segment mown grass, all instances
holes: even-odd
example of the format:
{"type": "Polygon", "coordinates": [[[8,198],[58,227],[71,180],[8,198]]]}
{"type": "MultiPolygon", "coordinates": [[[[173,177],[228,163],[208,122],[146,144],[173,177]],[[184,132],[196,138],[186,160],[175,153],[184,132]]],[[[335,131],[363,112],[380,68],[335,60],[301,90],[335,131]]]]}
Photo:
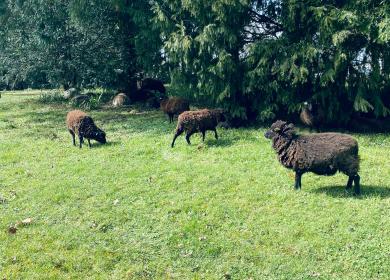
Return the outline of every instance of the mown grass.
{"type": "Polygon", "coordinates": [[[170,149],[173,127],[159,111],[137,111],[132,108],[120,110],[105,109],[90,111],[95,120],[107,133],[109,144],[80,149],[72,146],[64,121],[68,106],[40,104],[36,95],[3,94],[0,105],[0,279],[236,279],[386,279],[390,273],[390,136],[382,134],[372,135],[354,135],[360,143],[362,196],[355,197],[344,189],[347,178],[341,174],[331,177],[321,177],[309,174],[303,176],[303,188],[300,192],[293,191],[293,174],[279,164],[268,140],[263,137],[264,129],[219,129],[220,140],[216,141],[210,132],[204,145],[195,134],[189,147],[181,136],[174,149],[170,149]],[[16,234],[7,233],[9,226],[27,218],[32,218],[32,223],[18,228],[16,234]]]}

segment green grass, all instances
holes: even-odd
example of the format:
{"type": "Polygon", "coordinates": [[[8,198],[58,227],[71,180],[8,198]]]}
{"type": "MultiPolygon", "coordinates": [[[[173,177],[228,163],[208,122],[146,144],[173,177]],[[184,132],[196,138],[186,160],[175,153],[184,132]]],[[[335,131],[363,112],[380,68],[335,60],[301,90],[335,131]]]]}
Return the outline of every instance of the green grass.
{"type": "Polygon", "coordinates": [[[14,94],[3,94],[0,103],[0,279],[263,279],[384,279],[390,276],[390,136],[382,134],[374,135],[354,135],[360,143],[362,196],[357,198],[343,188],[348,178],[341,174],[329,177],[304,174],[301,191],[293,191],[293,174],[279,164],[268,140],[263,137],[264,129],[219,129],[220,140],[216,141],[210,132],[202,145],[200,135],[193,135],[191,147],[185,143],[184,137],[178,138],[174,150],[170,148],[174,127],[160,111],[143,112],[130,108],[121,110],[103,109],[89,112],[97,124],[106,131],[109,144],[80,149],[73,146],[64,119],[69,108],[64,105],[39,104],[37,95],[14,94]],[[20,226],[14,235],[8,233],[8,226],[27,218],[34,219],[30,225],[20,226]]]}

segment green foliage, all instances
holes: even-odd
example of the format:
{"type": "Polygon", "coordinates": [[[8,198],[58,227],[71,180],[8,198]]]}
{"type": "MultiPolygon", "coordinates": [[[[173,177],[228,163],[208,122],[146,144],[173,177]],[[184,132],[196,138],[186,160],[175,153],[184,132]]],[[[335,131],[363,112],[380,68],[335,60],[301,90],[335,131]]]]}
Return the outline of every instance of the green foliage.
{"type": "Polygon", "coordinates": [[[104,87],[132,93],[136,89],[136,73],[158,78],[171,85],[172,95],[177,93],[205,106],[216,106],[226,108],[234,119],[267,120],[277,117],[287,117],[297,113],[303,101],[312,101],[326,109],[326,117],[329,123],[346,123],[354,113],[361,113],[380,118],[388,115],[390,106],[390,9],[387,1],[376,0],[342,1],[330,0],[326,1],[314,0],[305,1],[289,0],[262,1],[254,0],[180,1],[176,0],[130,1],[119,0],[87,1],[38,0],[17,1],[5,0],[0,6],[0,46],[0,88],[51,87],[78,87],[85,88],[104,87]]]}
{"type": "Polygon", "coordinates": [[[251,115],[263,120],[287,113],[295,113],[303,101],[310,100],[326,108],[328,121],[347,122],[353,111],[371,113],[378,117],[387,115],[390,102],[383,96],[389,86],[389,44],[387,40],[388,18],[388,5],[383,1],[315,1],[236,1],[196,2],[162,1],[155,1],[155,20],[164,27],[165,49],[174,74],[171,84],[180,83],[197,90],[197,96],[205,95],[216,105],[223,105],[235,116],[245,118],[251,115]]]}
{"type": "Polygon", "coordinates": [[[58,104],[65,103],[66,101],[66,99],[64,97],[62,92],[57,90],[55,91],[51,91],[42,93],[39,95],[38,102],[42,103],[43,104],[58,104]]]}
{"type": "MultiPolygon", "coordinates": [[[[142,12],[149,11],[146,6],[137,14],[132,14],[133,4],[127,10],[123,11],[110,0],[96,1],[64,1],[60,0],[46,1],[41,0],[25,1],[10,1],[6,0],[4,4],[5,9],[0,16],[7,23],[0,33],[0,87],[2,82],[7,88],[40,87],[81,87],[85,88],[100,86],[130,91],[131,78],[138,71],[151,69],[157,65],[150,65],[151,58],[146,61],[145,50],[150,49],[147,53],[150,57],[156,57],[160,56],[156,35],[142,45],[139,41],[143,30],[139,19],[142,12]],[[153,41],[155,46],[152,51],[150,47],[153,41]]],[[[156,58],[155,63],[160,63],[156,58]]],[[[159,69],[154,70],[157,74],[159,69]]]]}

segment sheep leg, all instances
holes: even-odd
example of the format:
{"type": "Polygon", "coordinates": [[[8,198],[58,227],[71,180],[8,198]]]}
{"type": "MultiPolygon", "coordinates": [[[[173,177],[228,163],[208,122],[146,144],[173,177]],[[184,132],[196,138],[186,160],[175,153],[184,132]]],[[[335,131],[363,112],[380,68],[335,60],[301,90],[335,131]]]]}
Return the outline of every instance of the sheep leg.
{"type": "Polygon", "coordinates": [[[300,172],[296,172],[295,175],[295,186],[294,186],[296,190],[301,189],[301,180],[302,174],[300,172]]]}
{"type": "Polygon", "coordinates": [[[75,135],[75,133],[71,130],[69,130],[70,133],[72,137],[73,141],[73,145],[76,146],[75,135]]]}
{"type": "Polygon", "coordinates": [[[360,193],[360,177],[357,173],[354,177],[354,191],[355,195],[359,195],[360,193]]]}
{"type": "Polygon", "coordinates": [[[169,123],[172,123],[173,121],[173,115],[169,113],[168,115],[169,117],[169,123]]]}
{"type": "Polygon", "coordinates": [[[191,138],[192,133],[187,133],[186,136],[186,140],[189,146],[190,144],[191,146],[190,140],[190,136],[191,138]]]}
{"type": "Polygon", "coordinates": [[[178,131],[177,129],[173,139],[171,146],[173,149],[174,145],[176,138],[184,132],[184,130],[180,129],[178,129],[178,131]]]}
{"type": "Polygon", "coordinates": [[[207,133],[203,130],[202,132],[201,130],[202,136],[202,140],[204,143],[205,139],[205,133],[207,133]]]}
{"type": "Polygon", "coordinates": [[[83,135],[79,134],[79,147],[82,148],[82,145],[84,140],[83,139],[83,135]]]}
{"type": "Polygon", "coordinates": [[[218,141],[218,136],[216,128],[215,130],[214,128],[215,137],[218,141]]]}
{"type": "Polygon", "coordinates": [[[91,148],[91,146],[90,139],[86,139],[88,140],[89,148],[91,148]]]}
{"type": "Polygon", "coordinates": [[[354,176],[349,176],[349,178],[347,184],[346,189],[350,189],[352,187],[353,179],[354,181],[354,176]]]}

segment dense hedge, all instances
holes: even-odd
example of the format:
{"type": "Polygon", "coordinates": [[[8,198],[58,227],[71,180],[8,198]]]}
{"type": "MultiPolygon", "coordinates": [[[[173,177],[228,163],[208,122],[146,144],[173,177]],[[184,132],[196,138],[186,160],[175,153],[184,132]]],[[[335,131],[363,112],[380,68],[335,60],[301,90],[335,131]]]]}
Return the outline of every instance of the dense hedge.
{"type": "Polygon", "coordinates": [[[308,100],[326,109],[326,117],[329,122],[347,122],[353,114],[365,114],[379,118],[388,116],[390,106],[390,10],[388,1],[360,0],[356,1],[338,0],[321,1],[317,0],[300,1],[296,0],[265,1],[233,0],[196,1],[175,0],[131,1],[125,0],[79,1],[45,0],[15,1],[8,0],[0,2],[0,88],[49,87],[68,86],[87,87],[102,87],[130,91],[135,87],[136,73],[141,72],[148,76],[158,77],[171,85],[172,92],[186,96],[200,103],[227,108],[234,118],[257,120],[268,120],[280,115],[292,114],[299,110],[301,103],[308,100]]]}

